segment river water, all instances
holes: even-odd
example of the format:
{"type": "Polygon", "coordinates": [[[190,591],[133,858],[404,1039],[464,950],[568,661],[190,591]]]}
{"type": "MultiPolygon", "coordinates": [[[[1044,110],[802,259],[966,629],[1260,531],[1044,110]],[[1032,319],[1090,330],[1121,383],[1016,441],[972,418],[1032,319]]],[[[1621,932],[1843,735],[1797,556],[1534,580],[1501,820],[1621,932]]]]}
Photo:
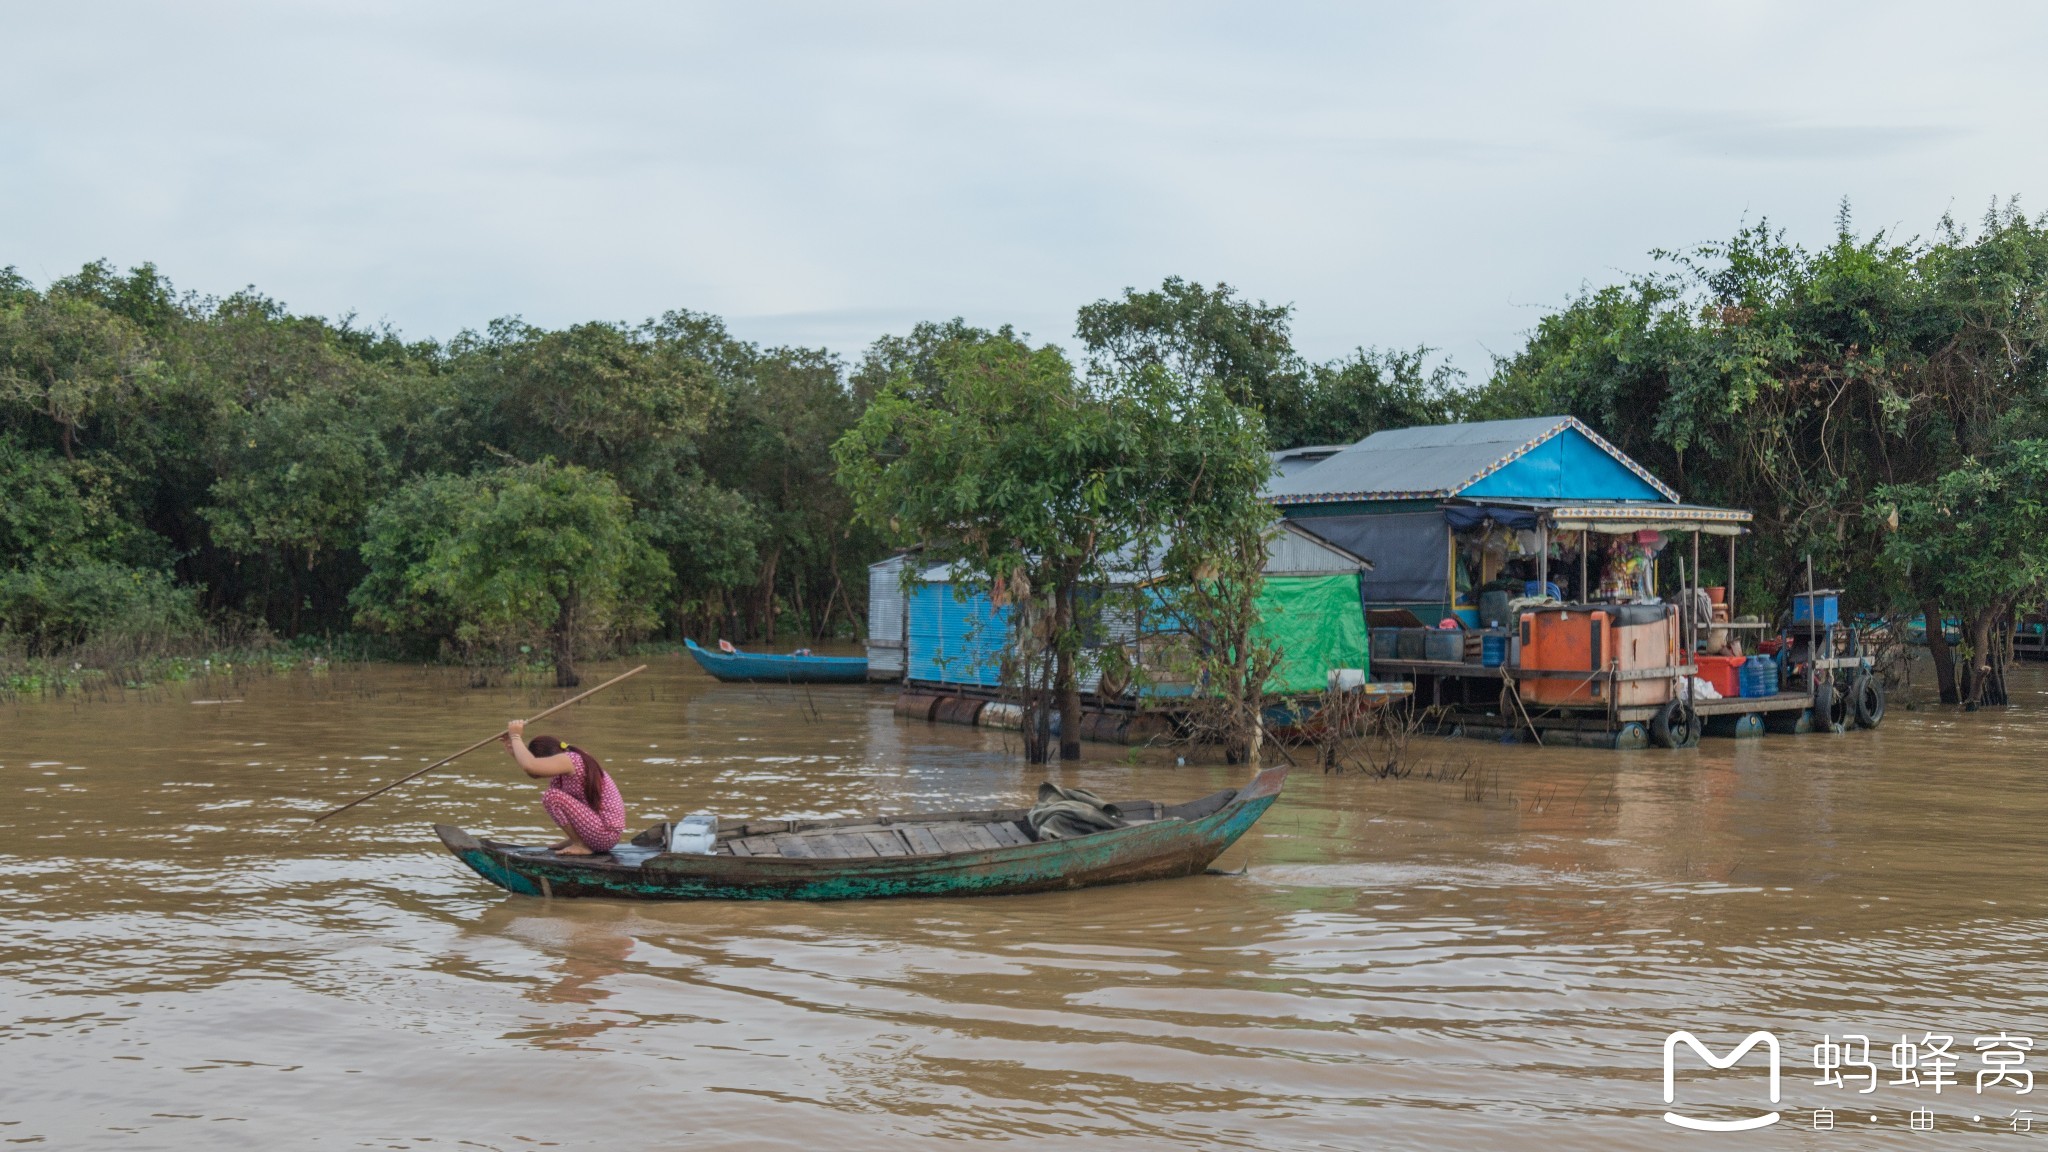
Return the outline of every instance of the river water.
{"type": "MultiPolygon", "coordinates": [[[[1708,742],[1696,752],[1609,752],[1418,740],[1406,780],[1296,771],[1281,802],[1219,865],[1245,874],[1027,897],[812,905],[540,901],[488,887],[438,846],[432,822],[523,840],[546,834],[535,789],[493,748],[317,827],[307,817],[558,698],[551,689],[468,690],[452,671],[370,665],[4,707],[0,860],[0,1140],[62,1148],[900,1148],[969,1138],[1095,1148],[1524,1148],[1532,1135],[1556,1147],[2022,1147],[2048,1136],[2048,1091],[2022,1096],[2013,1077],[1978,1088],[1978,1037],[2039,1041],[2025,1066],[2048,1077],[2048,853],[2043,853],[2048,678],[2022,670],[2013,711],[1895,710],[1878,732],[1708,742]],[[1769,1104],[1762,1048],[1722,1073],[1680,1048],[1674,1109],[1715,1120],[1779,1111],[1778,1125],[1733,1137],[1683,1134],[1663,1121],[1663,1040],[1682,1027],[1720,1053],[1752,1030],[1771,1030],[1783,1050],[1782,1103],[1769,1104]],[[1895,1084],[1894,1044],[1952,1035],[1953,1085],[1895,1084]],[[1845,1084],[1816,1084],[1815,1045],[1868,1035],[1880,1086],[1864,1093],[1853,1040],[1845,1084]],[[2039,1099],[2039,1134],[2013,1134],[2039,1099]],[[1833,1109],[1834,1131],[1813,1131],[1815,1109],[1833,1109]]],[[[768,816],[979,807],[1021,801],[1039,780],[998,733],[897,720],[886,689],[727,686],[667,657],[642,676],[542,726],[595,751],[621,781],[635,825],[697,809],[768,816]]],[[[1231,785],[1238,770],[1093,746],[1055,777],[1109,794],[1179,801],[1231,785]]]]}

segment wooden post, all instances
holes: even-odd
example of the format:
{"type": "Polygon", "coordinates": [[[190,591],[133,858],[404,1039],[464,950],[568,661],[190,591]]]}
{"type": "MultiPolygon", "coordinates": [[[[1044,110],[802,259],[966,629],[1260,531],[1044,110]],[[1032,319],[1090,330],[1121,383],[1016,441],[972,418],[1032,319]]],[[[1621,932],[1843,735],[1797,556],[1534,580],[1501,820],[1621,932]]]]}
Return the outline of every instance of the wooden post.
{"type": "Polygon", "coordinates": [[[1728,575],[1724,599],[1730,621],[1734,621],[1736,610],[1735,584],[1736,580],[1736,555],[1737,535],[1731,534],[1728,541],[1728,575]]]}
{"type": "Polygon", "coordinates": [[[1539,594],[1547,594],[1548,576],[1548,523],[1539,517],[1538,533],[1539,559],[1538,578],[1539,594]]]}
{"type": "Polygon", "coordinates": [[[1691,624],[1692,637],[1686,649],[1686,654],[1689,658],[1699,646],[1697,607],[1702,581],[1702,570],[1700,566],[1700,532],[1696,529],[1692,535],[1692,557],[1693,589],[1687,597],[1687,611],[1691,624]]]}
{"type": "Polygon", "coordinates": [[[1447,523],[1446,532],[1448,567],[1447,572],[1447,601],[1450,609],[1454,614],[1458,606],[1456,588],[1457,562],[1456,556],[1457,550],[1455,534],[1447,523]]]}
{"type": "Polygon", "coordinates": [[[1589,583],[1589,566],[1588,555],[1590,544],[1590,531],[1583,528],[1580,532],[1580,569],[1579,598],[1582,603],[1590,603],[1594,598],[1589,583]]]}

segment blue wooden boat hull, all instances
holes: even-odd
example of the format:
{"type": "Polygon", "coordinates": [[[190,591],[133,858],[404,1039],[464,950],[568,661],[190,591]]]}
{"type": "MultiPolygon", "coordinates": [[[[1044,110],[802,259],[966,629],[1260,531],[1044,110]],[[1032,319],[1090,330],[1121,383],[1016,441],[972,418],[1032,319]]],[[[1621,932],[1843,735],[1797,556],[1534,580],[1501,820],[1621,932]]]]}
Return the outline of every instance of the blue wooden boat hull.
{"type": "Polygon", "coordinates": [[[754,653],[728,653],[709,651],[686,639],[687,651],[703,669],[721,681],[738,682],[816,683],[862,682],[867,678],[868,661],[861,657],[833,657],[754,653]]]}
{"type": "MultiPolygon", "coordinates": [[[[1163,811],[1163,818],[1079,837],[1032,842],[982,851],[844,859],[671,854],[658,850],[659,836],[635,837],[651,846],[637,850],[624,845],[611,856],[559,857],[543,849],[483,841],[461,829],[442,825],[435,829],[449,850],[484,878],[514,893],[531,896],[679,900],[826,900],[1014,894],[1188,876],[1201,873],[1260,818],[1279,795],[1288,770],[1283,767],[1263,771],[1244,787],[1163,811]]],[[[945,817],[902,816],[878,821],[891,826],[935,825],[945,817]]]]}

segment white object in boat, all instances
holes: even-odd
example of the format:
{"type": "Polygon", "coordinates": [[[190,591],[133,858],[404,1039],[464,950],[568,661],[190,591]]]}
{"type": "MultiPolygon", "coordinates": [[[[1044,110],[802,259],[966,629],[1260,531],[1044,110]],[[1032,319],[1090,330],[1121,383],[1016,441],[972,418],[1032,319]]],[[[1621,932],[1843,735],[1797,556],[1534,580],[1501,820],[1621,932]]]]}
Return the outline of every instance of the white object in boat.
{"type": "Polygon", "coordinates": [[[717,818],[712,813],[692,813],[681,820],[670,825],[667,851],[671,853],[696,854],[711,854],[715,843],[717,818]]]}

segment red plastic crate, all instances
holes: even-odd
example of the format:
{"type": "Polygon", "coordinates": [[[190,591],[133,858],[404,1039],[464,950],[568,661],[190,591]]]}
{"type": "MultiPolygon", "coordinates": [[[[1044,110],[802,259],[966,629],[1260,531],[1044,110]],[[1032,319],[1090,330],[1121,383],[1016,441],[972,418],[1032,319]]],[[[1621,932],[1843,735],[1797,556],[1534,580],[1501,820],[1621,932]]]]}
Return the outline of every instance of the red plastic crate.
{"type": "Polygon", "coordinates": [[[1713,685],[1723,697],[1736,697],[1740,695],[1739,670],[1744,658],[1734,657],[1702,655],[1695,658],[1701,679],[1713,685]]]}

